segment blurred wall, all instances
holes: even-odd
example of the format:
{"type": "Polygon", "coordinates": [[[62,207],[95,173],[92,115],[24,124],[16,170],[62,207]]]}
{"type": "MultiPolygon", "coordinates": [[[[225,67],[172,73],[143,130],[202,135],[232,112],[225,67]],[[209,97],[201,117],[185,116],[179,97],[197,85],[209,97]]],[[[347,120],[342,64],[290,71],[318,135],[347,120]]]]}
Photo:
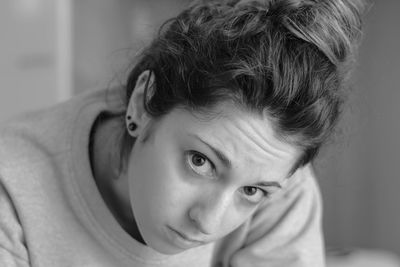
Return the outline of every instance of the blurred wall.
{"type": "Polygon", "coordinates": [[[354,91],[350,92],[349,104],[346,108],[339,132],[334,142],[324,150],[316,164],[317,171],[322,188],[325,202],[325,217],[324,224],[328,243],[341,246],[355,246],[376,247],[390,250],[400,253],[400,175],[397,169],[400,164],[400,96],[399,80],[400,76],[400,32],[397,27],[400,23],[400,0],[387,0],[385,1],[375,1],[367,17],[366,32],[365,39],[361,48],[358,68],[355,74],[354,91]]]}
{"type": "Polygon", "coordinates": [[[125,83],[127,73],[134,61],[135,56],[144,46],[150,42],[161,24],[167,19],[172,17],[177,14],[181,7],[189,1],[185,0],[165,0],[161,1],[157,0],[115,0],[111,1],[107,0],[73,0],[73,7],[74,20],[73,31],[74,38],[73,45],[74,54],[73,58],[74,70],[74,87],[76,93],[90,89],[118,85],[125,83]]]}
{"type": "Polygon", "coordinates": [[[0,73],[0,121],[16,114],[49,105],[57,101],[56,74],[56,63],[57,59],[56,50],[56,24],[55,5],[53,0],[4,0],[0,2],[0,73]]]}

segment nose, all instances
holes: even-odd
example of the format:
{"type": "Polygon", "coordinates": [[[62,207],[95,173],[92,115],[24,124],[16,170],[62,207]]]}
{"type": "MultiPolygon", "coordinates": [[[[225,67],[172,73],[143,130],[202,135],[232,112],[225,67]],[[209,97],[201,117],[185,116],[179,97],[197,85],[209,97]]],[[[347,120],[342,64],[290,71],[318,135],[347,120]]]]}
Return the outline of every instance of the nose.
{"type": "Polygon", "coordinates": [[[229,207],[232,200],[231,199],[232,197],[227,194],[219,194],[212,196],[203,196],[203,198],[194,204],[189,210],[188,215],[190,219],[199,231],[206,235],[210,235],[216,233],[223,224],[224,219],[229,211],[229,207]]]}

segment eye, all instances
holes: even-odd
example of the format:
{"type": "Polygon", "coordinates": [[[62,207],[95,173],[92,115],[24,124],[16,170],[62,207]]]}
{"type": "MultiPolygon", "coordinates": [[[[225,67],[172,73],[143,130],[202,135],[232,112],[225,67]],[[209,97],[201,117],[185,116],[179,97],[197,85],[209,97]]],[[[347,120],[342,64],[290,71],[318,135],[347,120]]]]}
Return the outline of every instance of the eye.
{"type": "Polygon", "coordinates": [[[186,156],[186,160],[190,168],[196,173],[203,176],[206,176],[213,177],[215,168],[212,162],[204,155],[199,152],[193,151],[189,151],[186,156]]]}
{"type": "Polygon", "coordinates": [[[266,198],[269,194],[268,192],[257,187],[251,186],[245,186],[239,190],[241,191],[241,192],[248,201],[252,203],[256,204],[262,201],[265,196],[266,198]]]}

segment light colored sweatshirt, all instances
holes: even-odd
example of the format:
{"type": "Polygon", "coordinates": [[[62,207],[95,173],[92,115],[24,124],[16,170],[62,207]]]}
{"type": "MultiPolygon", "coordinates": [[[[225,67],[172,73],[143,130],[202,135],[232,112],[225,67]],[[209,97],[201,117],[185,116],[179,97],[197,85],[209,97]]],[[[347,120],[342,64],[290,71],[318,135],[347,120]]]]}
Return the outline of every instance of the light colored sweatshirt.
{"type": "Polygon", "coordinates": [[[122,89],[111,89],[86,93],[54,107],[21,116],[4,124],[0,131],[0,265],[9,267],[18,266],[52,267],[57,266],[137,266],[194,267],[198,266],[267,267],[324,267],[324,250],[321,229],[321,201],[318,188],[310,166],[301,169],[292,176],[284,190],[275,197],[260,206],[255,214],[240,227],[222,240],[175,255],[163,255],[138,242],[125,232],[108,209],[99,192],[92,174],[89,158],[89,141],[90,131],[98,115],[102,112],[123,113],[122,89]]]}

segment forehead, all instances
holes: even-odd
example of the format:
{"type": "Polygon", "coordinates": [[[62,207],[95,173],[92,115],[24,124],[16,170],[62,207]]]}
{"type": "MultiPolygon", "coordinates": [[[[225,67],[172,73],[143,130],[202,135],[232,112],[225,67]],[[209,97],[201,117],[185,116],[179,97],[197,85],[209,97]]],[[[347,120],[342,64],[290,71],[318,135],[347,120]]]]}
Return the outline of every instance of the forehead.
{"type": "Polygon", "coordinates": [[[184,109],[175,109],[168,116],[168,124],[174,135],[182,140],[190,140],[209,145],[224,154],[231,163],[233,170],[243,171],[255,177],[262,176],[267,176],[279,180],[286,178],[301,153],[297,147],[282,140],[277,134],[270,118],[265,114],[263,115],[244,110],[231,103],[226,102],[219,105],[209,112],[203,113],[193,111],[190,112],[184,109]]]}

